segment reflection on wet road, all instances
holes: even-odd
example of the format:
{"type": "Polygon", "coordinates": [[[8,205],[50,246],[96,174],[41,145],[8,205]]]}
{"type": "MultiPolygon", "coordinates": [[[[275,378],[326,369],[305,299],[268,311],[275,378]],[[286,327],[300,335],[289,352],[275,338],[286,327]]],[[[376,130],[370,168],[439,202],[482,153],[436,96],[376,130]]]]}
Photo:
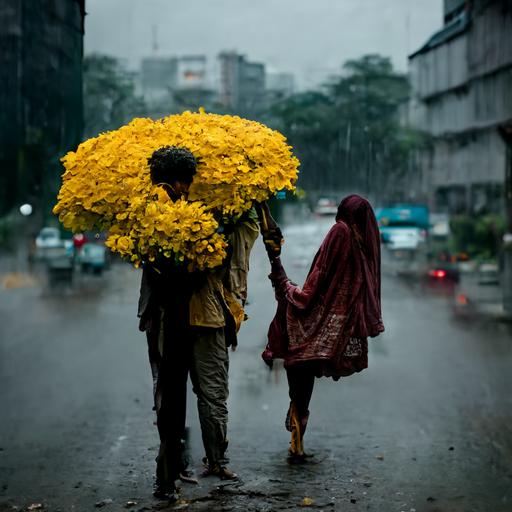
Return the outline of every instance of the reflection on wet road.
{"type": "MultiPolygon", "coordinates": [[[[447,300],[385,275],[383,283],[385,335],[371,342],[369,370],[337,383],[329,380],[316,381],[305,447],[316,454],[311,465],[287,466],[288,435],[283,424],[288,403],[285,374],[278,366],[269,372],[260,359],[267,328],[275,307],[264,251],[259,242],[251,260],[249,321],[244,325],[238,350],[231,354],[230,437],[231,467],[242,476],[241,484],[226,484],[210,479],[200,479],[200,486],[183,488],[183,510],[296,510],[307,496],[316,509],[334,510],[425,511],[504,511],[512,508],[512,377],[512,336],[506,324],[462,323],[454,319],[447,300]]],[[[42,502],[48,510],[89,510],[104,499],[106,510],[120,510],[131,500],[136,511],[157,506],[150,493],[158,440],[151,410],[151,384],[144,337],[137,329],[136,306],[140,273],[119,263],[103,279],[87,278],[72,291],[52,296],[38,287],[0,290],[0,410],[0,511],[42,502]]],[[[327,220],[287,229],[283,259],[290,278],[299,283],[303,280],[313,256],[330,224],[327,220]]],[[[193,394],[189,394],[192,455],[198,473],[202,454],[193,394]]]]}

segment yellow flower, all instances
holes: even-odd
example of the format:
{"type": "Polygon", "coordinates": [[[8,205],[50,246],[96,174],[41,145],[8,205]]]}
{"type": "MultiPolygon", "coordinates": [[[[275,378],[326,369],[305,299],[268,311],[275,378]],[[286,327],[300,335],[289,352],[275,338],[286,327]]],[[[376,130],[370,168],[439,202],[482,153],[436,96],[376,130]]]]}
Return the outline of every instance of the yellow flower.
{"type": "Polygon", "coordinates": [[[116,246],[121,253],[125,253],[129,251],[133,246],[133,242],[132,241],[129,237],[125,236],[120,236],[117,240],[116,246]]]}
{"type": "Polygon", "coordinates": [[[54,211],[66,228],[76,231],[95,229],[109,229],[107,246],[139,265],[141,261],[159,254],[186,262],[189,269],[213,268],[221,263],[226,254],[226,239],[217,232],[218,226],[217,218],[238,217],[252,206],[253,202],[266,200],[277,191],[283,189],[294,190],[299,162],[294,156],[283,135],[259,123],[238,117],[207,114],[202,110],[197,113],[186,112],[156,121],[149,119],[137,119],[115,131],[105,133],[83,142],[75,152],[68,153],[62,160],[65,168],[62,185],[54,211]],[[189,149],[198,159],[197,171],[189,192],[189,201],[171,201],[163,189],[152,185],[149,174],[148,159],[154,150],[167,144],[189,149]]]}

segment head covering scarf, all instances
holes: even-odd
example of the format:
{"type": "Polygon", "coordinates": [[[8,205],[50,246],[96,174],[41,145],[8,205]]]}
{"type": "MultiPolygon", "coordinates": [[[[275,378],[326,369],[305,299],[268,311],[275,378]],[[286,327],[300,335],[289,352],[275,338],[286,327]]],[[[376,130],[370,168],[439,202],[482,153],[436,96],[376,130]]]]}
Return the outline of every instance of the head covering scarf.
{"type": "Polygon", "coordinates": [[[354,367],[347,363],[347,350],[352,342],[360,343],[362,339],[366,350],[366,338],[376,336],[384,330],[381,317],[380,280],[380,236],[374,213],[368,201],[357,195],[350,195],[339,204],[336,222],[324,239],[315,257],[303,287],[294,286],[288,279],[279,261],[274,263],[271,276],[278,301],[278,310],[268,332],[269,342],[263,356],[267,362],[275,357],[284,358],[286,366],[290,366],[300,362],[313,361],[324,362],[328,369],[320,373],[331,376],[347,375],[365,368],[367,364],[366,353],[361,356],[361,361],[356,363],[354,367]]]}
{"type": "Polygon", "coordinates": [[[361,292],[357,301],[354,301],[350,315],[349,330],[360,336],[376,336],[384,330],[381,312],[381,260],[380,235],[377,222],[372,208],[369,202],[359,195],[349,195],[340,203],[336,217],[336,222],[343,221],[349,228],[352,235],[352,252],[351,257],[353,266],[361,273],[362,283],[361,292]]]}

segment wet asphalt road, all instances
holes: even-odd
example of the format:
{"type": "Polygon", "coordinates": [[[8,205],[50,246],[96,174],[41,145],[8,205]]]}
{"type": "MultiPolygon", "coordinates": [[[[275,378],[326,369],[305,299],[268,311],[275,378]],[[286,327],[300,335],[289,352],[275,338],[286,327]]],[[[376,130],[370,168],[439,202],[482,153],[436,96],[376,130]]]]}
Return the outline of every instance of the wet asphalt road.
{"type": "MultiPolygon", "coordinates": [[[[50,294],[42,285],[0,291],[0,510],[24,510],[35,502],[52,511],[89,511],[104,502],[103,510],[239,510],[250,511],[303,510],[303,504],[314,510],[387,511],[499,512],[512,510],[512,335],[509,326],[482,321],[462,322],[454,319],[447,300],[385,275],[383,283],[385,334],[371,343],[370,368],[363,373],[340,381],[316,380],[305,447],[316,454],[311,464],[290,467],[285,461],[289,437],[282,424],[288,404],[285,373],[279,367],[269,372],[259,358],[275,306],[262,245],[259,241],[251,259],[249,320],[242,329],[239,349],[230,356],[230,465],[243,479],[237,485],[201,477],[199,486],[183,485],[180,504],[170,508],[150,497],[158,438],[151,409],[151,384],[144,337],[137,329],[136,306],[140,273],[126,265],[117,263],[103,278],[79,277],[73,290],[50,294]]],[[[312,223],[300,229],[287,229],[284,259],[290,278],[300,283],[327,227],[325,223],[312,223]]],[[[189,418],[193,464],[199,474],[202,452],[194,396],[189,394],[189,418]]]]}

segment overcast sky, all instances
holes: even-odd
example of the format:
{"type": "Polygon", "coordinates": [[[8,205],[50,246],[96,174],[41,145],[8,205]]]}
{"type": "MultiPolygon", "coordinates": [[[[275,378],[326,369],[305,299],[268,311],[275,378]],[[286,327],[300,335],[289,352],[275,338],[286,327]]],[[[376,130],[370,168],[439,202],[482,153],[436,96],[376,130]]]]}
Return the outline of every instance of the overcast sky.
{"type": "Polygon", "coordinates": [[[85,53],[99,52],[125,58],[131,68],[136,69],[141,58],[153,54],[154,32],[158,43],[157,55],[205,54],[213,60],[221,50],[236,50],[246,54],[250,60],[264,62],[271,69],[294,72],[301,88],[313,87],[338,70],[344,60],[375,52],[391,56],[397,69],[406,70],[407,55],[423,44],[430,35],[442,26],[442,0],[87,0],[85,53]]]}

